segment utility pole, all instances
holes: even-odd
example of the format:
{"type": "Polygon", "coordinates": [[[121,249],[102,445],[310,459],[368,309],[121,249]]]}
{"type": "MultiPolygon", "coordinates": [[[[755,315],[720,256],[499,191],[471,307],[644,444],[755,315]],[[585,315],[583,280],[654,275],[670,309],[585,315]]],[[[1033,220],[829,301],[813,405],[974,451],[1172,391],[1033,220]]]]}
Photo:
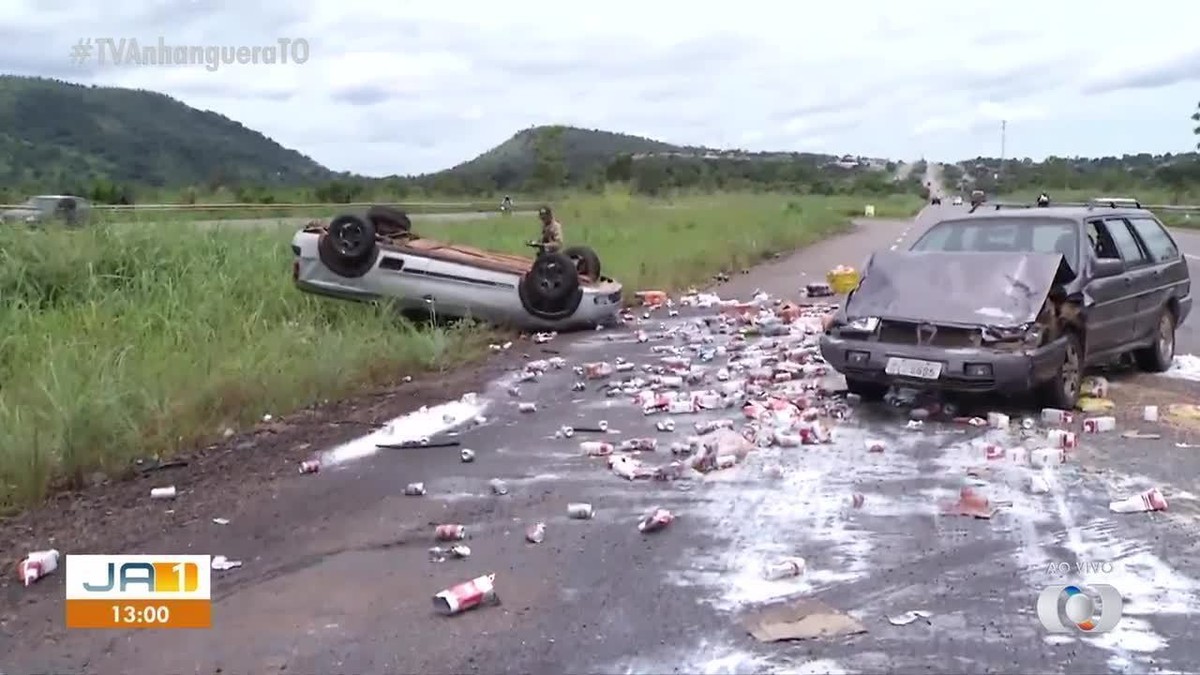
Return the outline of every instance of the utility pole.
{"type": "Polygon", "coordinates": [[[1000,163],[994,176],[994,180],[999,182],[1001,173],[1003,172],[1003,167],[1006,156],[1006,129],[1007,123],[1006,119],[1001,121],[1000,140],[1000,163]]]}

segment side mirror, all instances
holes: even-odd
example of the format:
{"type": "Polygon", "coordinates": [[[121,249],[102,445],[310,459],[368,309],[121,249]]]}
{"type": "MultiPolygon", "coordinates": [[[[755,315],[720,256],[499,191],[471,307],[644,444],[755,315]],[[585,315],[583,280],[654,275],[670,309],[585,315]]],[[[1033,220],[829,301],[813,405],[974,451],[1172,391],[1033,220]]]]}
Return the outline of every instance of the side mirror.
{"type": "Polygon", "coordinates": [[[1095,278],[1106,278],[1120,275],[1125,272],[1125,264],[1123,260],[1118,258],[1099,258],[1094,261],[1093,268],[1095,278]]]}

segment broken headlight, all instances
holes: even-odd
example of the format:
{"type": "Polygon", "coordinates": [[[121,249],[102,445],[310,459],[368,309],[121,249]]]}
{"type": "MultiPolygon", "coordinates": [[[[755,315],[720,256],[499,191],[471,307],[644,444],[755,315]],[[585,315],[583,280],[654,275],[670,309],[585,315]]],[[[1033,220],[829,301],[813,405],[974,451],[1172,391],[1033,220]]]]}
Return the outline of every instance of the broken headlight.
{"type": "Polygon", "coordinates": [[[1000,327],[988,326],[981,330],[983,343],[1003,342],[1008,343],[1019,343],[1023,346],[1030,347],[1036,347],[1041,344],[1045,329],[1040,325],[1033,322],[1015,327],[1000,327]]]}
{"type": "Polygon", "coordinates": [[[855,333],[874,333],[878,327],[879,323],[879,319],[875,317],[863,317],[850,320],[840,327],[842,332],[855,333]]]}

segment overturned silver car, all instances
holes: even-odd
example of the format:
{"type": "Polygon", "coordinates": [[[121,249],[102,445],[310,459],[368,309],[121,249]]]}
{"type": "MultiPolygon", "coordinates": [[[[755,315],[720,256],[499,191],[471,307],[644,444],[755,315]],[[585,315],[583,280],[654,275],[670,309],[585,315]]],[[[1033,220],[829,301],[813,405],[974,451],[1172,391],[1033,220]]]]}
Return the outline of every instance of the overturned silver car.
{"type": "Polygon", "coordinates": [[[846,377],[848,389],[866,398],[881,398],[891,384],[969,392],[1036,393],[1045,405],[1067,409],[1076,405],[1083,368],[1129,353],[1144,370],[1159,372],[1169,368],[1174,356],[1175,330],[1189,315],[1192,301],[1188,268],[1167,230],[1147,210],[1050,207],[962,218],[936,224],[908,251],[875,253],[868,262],[860,284],[833,318],[820,344],[826,361],[846,377]]]}

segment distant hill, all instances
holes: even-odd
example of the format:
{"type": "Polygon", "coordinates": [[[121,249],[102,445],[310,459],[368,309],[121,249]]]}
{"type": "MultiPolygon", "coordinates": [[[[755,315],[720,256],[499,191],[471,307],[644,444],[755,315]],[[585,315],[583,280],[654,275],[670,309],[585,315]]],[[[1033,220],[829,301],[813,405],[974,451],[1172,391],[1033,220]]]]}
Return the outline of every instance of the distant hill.
{"type": "Polygon", "coordinates": [[[538,160],[539,141],[551,132],[559,135],[559,149],[569,184],[582,182],[590,175],[603,171],[619,158],[628,157],[634,160],[673,158],[677,160],[750,161],[802,161],[815,165],[839,161],[839,157],[821,154],[780,152],[765,152],[753,153],[740,150],[722,150],[696,146],[684,146],[628,134],[566,126],[538,126],[522,130],[501,144],[471,160],[428,176],[432,178],[449,178],[469,184],[489,183],[503,189],[523,185],[534,173],[538,160]]]}
{"type": "Polygon", "coordinates": [[[0,185],[35,187],[40,190],[86,192],[89,185],[102,182],[159,187],[213,184],[302,185],[331,179],[335,174],[305,155],[284,147],[265,136],[215,112],[198,110],[170,97],[150,91],[80,85],[54,80],[0,75],[0,185]]]}

